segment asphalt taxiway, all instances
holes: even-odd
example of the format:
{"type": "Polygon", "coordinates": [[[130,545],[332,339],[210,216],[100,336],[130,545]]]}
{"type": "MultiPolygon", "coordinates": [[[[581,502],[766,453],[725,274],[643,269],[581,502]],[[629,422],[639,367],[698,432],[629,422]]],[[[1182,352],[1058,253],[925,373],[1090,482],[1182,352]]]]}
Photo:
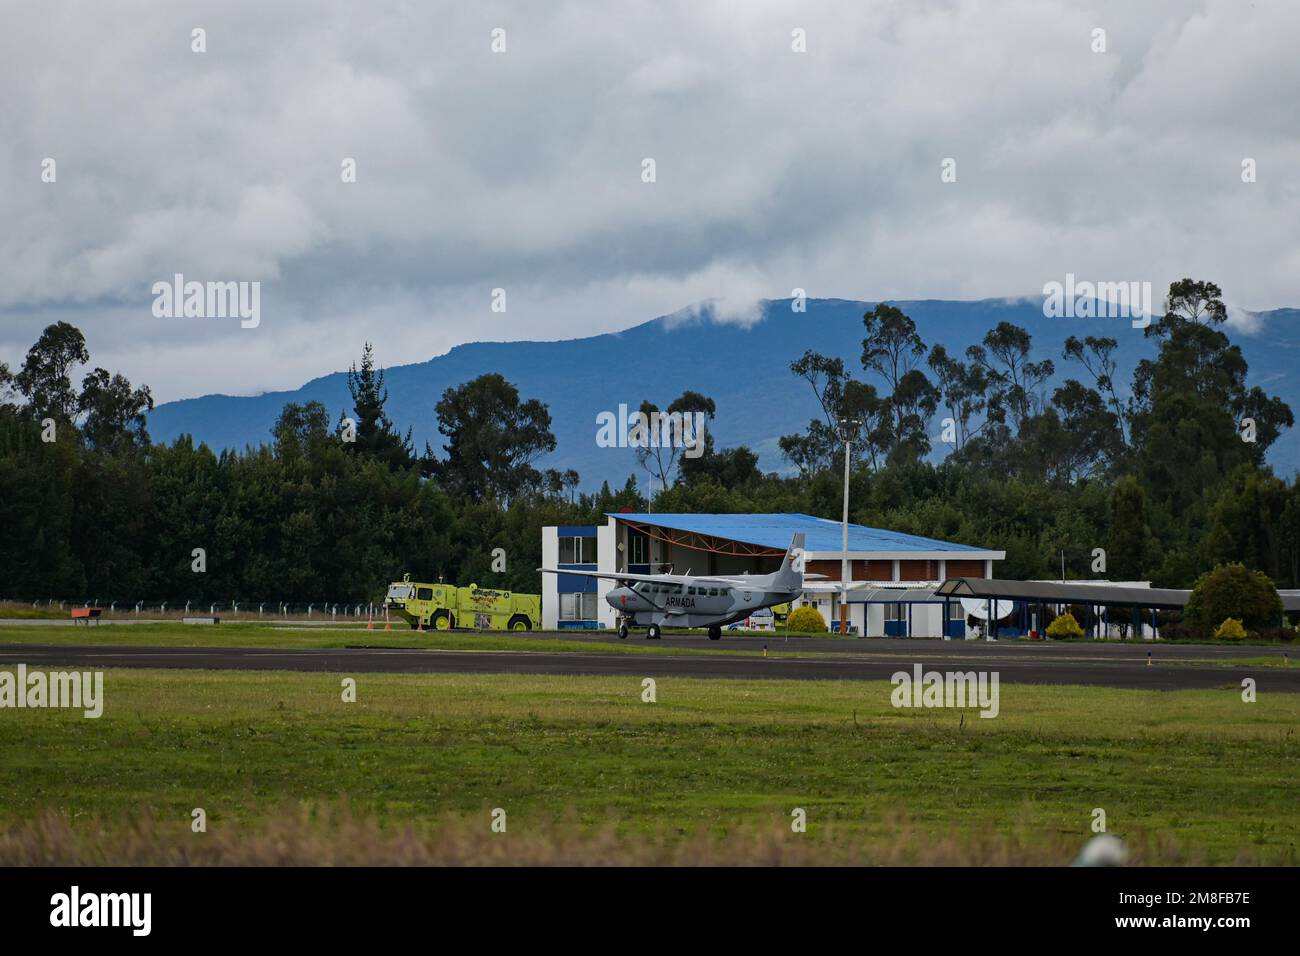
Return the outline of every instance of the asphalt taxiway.
{"type": "MultiPolygon", "coordinates": [[[[1001,683],[1084,685],[1137,689],[1240,688],[1243,678],[1254,678],[1259,694],[1276,691],[1300,693],[1300,667],[1262,666],[1247,659],[1278,658],[1289,651],[1277,647],[1132,643],[1065,643],[839,639],[727,637],[716,643],[695,635],[666,638],[655,645],[669,652],[638,654],[546,649],[553,639],[573,640],[573,634],[535,635],[535,650],[464,650],[366,647],[367,632],[357,631],[357,646],[333,649],[253,647],[160,647],[107,645],[0,644],[0,666],[23,664],[49,667],[194,669],[360,673],[499,673],[743,679],[884,680],[919,663],[925,671],[998,671],[1001,683]],[[764,643],[772,651],[798,652],[799,656],[760,656],[764,643]],[[697,653],[671,653],[688,648],[697,653]]],[[[604,636],[584,639],[594,645],[618,640],[604,636]]]]}

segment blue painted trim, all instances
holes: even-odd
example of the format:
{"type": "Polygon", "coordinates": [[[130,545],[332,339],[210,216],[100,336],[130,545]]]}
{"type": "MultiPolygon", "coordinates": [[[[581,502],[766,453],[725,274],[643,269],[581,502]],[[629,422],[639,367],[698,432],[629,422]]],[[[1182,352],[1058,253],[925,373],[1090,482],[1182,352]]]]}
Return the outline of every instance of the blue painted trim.
{"type": "MultiPolygon", "coordinates": [[[[597,589],[598,579],[580,575],[572,575],[558,574],[557,579],[557,593],[595,593],[597,589]]],[[[558,566],[560,570],[568,569],[579,570],[597,570],[597,566],[593,564],[565,564],[558,566]]]]}

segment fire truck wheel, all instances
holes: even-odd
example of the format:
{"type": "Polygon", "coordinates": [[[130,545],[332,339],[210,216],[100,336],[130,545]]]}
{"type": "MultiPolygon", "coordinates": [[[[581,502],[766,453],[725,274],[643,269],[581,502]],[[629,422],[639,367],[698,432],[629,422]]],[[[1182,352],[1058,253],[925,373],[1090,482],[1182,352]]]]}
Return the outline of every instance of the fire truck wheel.
{"type": "Polygon", "coordinates": [[[448,630],[455,625],[449,612],[445,610],[437,611],[431,621],[433,629],[440,631],[448,630]]]}
{"type": "Polygon", "coordinates": [[[618,628],[618,635],[619,639],[626,639],[628,636],[629,630],[626,623],[621,623],[618,628]]]}
{"type": "Polygon", "coordinates": [[[509,623],[509,629],[513,631],[526,631],[530,630],[530,624],[528,618],[522,615],[519,615],[512,618],[509,623]]]}

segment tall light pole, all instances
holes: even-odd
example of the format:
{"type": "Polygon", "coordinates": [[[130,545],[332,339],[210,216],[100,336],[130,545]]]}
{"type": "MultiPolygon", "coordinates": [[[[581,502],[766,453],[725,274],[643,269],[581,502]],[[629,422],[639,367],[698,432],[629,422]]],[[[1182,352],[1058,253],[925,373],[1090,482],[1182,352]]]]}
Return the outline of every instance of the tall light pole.
{"type": "Polygon", "coordinates": [[[848,534],[849,494],[851,452],[852,441],[861,422],[853,419],[839,419],[840,436],[844,442],[844,484],[842,522],[842,556],[841,579],[842,590],[840,609],[840,633],[842,637],[847,636],[848,630],[848,606],[849,580],[848,534]]]}

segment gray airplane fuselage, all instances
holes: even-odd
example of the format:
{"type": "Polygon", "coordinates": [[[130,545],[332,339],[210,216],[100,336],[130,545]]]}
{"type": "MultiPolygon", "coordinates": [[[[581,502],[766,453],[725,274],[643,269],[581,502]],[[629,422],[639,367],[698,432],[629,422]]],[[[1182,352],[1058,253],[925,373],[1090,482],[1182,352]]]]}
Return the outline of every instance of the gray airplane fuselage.
{"type": "Polygon", "coordinates": [[[606,601],[630,624],[693,628],[723,626],[743,620],[756,611],[793,600],[794,593],[785,590],[773,591],[763,587],[769,575],[755,576],[754,587],[731,587],[715,583],[665,582],[642,581],[630,586],[615,587],[606,594],[606,601]]]}

